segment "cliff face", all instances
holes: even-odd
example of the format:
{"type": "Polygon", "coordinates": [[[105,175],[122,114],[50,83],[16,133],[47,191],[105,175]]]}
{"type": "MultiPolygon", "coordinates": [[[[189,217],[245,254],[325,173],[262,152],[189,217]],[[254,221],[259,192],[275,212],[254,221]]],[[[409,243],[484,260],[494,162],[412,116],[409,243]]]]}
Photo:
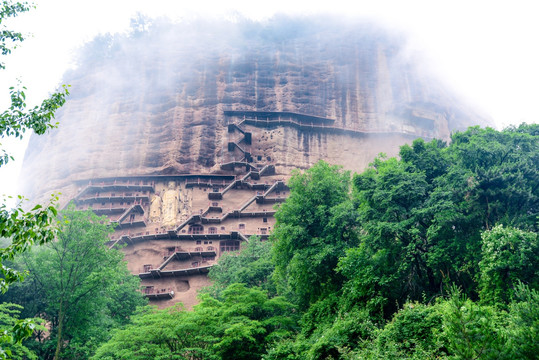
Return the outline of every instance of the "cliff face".
{"type": "Polygon", "coordinates": [[[221,164],[240,159],[247,152],[255,161],[275,164],[277,174],[287,175],[292,168],[309,166],[321,158],[357,171],[365,167],[378,152],[396,154],[400,145],[416,137],[447,139],[451,131],[486,122],[459,102],[435,81],[425,76],[405,54],[403,39],[386,33],[370,25],[338,25],[337,21],[317,18],[304,20],[276,19],[264,24],[244,22],[211,24],[202,22],[178,25],[154,23],[147,32],[98,37],[82,50],[80,66],[66,75],[64,81],[72,86],[72,96],[57,116],[61,126],[45,136],[32,138],[26,154],[22,175],[25,183],[24,193],[35,198],[59,189],[69,197],[77,192],[69,186],[76,180],[116,176],[202,173],[209,174],[226,173],[221,164]],[[227,131],[226,123],[242,121],[241,114],[225,115],[229,110],[259,112],[247,114],[259,120],[269,116],[286,117],[290,112],[290,122],[268,127],[253,122],[245,124],[255,140],[242,144],[242,150],[227,151],[227,144],[239,141],[236,133],[227,131]],[[335,131],[314,127],[317,119],[303,121],[301,128],[294,124],[294,113],[324,118],[322,126],[333,127],[335,131]]]}
{"type": "Polygon", "coordinates": [[[37,201],[46,199],[51,191],[62,191],[62,205],[72,199],[77,209],[89,209],[110,219],[117,226],[110,238],[110,246],[121,244],[130,271],[141,279],[144,295],[163,308],[181,300],[188,308],[196,303],[197,290],[209,283],[206,275],[222,254],[238,249],[251,234],[266,240],[275,224],[275,209],[290,194],[285,181],[293,168],[305,168],[322,159],[355,171],[363,170],[379,152],[397,155],[399,146],[418,137],[448,139],[450,131],[485,122],[428,77],[407,57],[403,40],[368,25],[345,26],[336,22],[318,18],[305,20],[275,19],[264,24],[243,22],[210,24],[201,22],[179,25],[154,23],[148,31],[99,37],[82,48],[80,66],[66,75],[65,82],[72,85],[72,96],[58,114],[59,127],[45,136],[33,137],[26,153],[22,176],[26,185],[25,194],[37,201]]]}

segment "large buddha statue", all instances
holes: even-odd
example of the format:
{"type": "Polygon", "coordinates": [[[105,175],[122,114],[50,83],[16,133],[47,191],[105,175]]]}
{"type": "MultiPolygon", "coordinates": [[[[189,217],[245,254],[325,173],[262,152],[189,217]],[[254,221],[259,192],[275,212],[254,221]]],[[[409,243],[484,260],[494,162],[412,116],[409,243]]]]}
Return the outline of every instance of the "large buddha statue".
{"type": "Polygon", "coordinates": [[[171,181],[168,184],[168,189],[164,193],[162,197],[162,207],[163,225],[167,226],[176,224],[176,218],[178,213],[179,205],[179,193],[175,186],[175,182],[171,181]]]}

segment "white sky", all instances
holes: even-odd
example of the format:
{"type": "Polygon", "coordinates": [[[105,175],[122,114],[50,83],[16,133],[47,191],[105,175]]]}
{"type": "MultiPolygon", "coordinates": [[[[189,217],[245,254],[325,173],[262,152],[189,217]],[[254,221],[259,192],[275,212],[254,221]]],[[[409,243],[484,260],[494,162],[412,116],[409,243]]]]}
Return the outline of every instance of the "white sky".
{"type": "MultiPolygon", "coordinates": [[[[539,47],[537,37],[539,33],[538,6],[533,0],[498,1],[468,0],[437,1],[433,0],[382,0],[360,1],[356,0],[308,1],[280,0],[262,1],[220,0],[214,1],[192,0],[188,2],[179,0],[36,0],[38,8],[21,15],[10,23],[10,28],[33,34],[11,55],[4,58],[8,69],[0,72],[0,111],[6,108],[8,97],[7,88],[15,83],[18,77],[28,88],[29,103],[36,103],[56,88],[64,71],[70,66],[73,50],[97,34],[107,32],[121,32],[129,26],[129,21],[138,11],[153,17],[165,15],[177,19],[198,15],[216,17],[231,16],[237,13],[256,19],[264,19],[276,13],[297,14],[301,15],[327,13],[378,19],[387,26],[408,33],[414,49],[420,52],[432,65],[432,71],[476,108],[491,116],[499,128],[512,124],[539,122],[536,107],[539,96],[539,47]]],[[[19,169],[24,155],[25,142],[10,142],[0,138],[0,143],[15,156],[17,162],[0,168],[0,193],[15,194],[19,169]]]]}

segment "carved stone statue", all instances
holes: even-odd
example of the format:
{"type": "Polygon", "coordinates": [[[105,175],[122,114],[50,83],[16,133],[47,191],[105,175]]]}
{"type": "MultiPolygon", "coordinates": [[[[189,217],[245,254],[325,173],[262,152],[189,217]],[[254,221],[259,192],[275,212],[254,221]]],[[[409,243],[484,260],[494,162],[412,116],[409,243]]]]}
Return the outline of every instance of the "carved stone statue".
{"type": "Polygon", "coordinates": [[[161,198],[157,192],[153,197],[151,201],[150,210],[150,214],[149,218],[150,222],[157,222],[161,220],[161,207],[162,203],[161,198]]]}
{"type": "Polygon", "coordinates": [[[176,217],[178,213],[179,203],[179,194],[175,187],[175,183],[171,180],[168,184],[168,188],[163,195],[162,199],[162,203],[163,225],[176,225],[176,217]]]}

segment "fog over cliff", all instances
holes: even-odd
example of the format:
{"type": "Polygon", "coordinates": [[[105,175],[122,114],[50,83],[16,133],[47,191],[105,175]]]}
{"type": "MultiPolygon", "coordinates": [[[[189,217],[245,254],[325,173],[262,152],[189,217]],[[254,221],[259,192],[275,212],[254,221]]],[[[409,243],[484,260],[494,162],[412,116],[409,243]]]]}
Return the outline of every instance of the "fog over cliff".
{"type": "MultiPolygon", "coordinates": [[[[58,113],[59,127],[45,136],[33,136],[26,153],[21,177],[25,182],[24,192],[34,198],[56,189],[63,189],[73,180],[126,175],[205,173],[220,173],[219,164],[227,160],[226,145],[228,138],[224,111],[232,110],[298,113],[332,119],[336,127],[366,132],[403,132],[447,139],[450,132],[477,124],[486,125],[488,121],[465,104],[422,69],[421,62],[407,51],[406,38],[390,33],[372,23],[356,23],[335,18],[314,17],[296,18],[278,16],[268,21],[258,22],[242,19],[218,22],[201,20],[178,23],[142,17],[135,19],[130,33],[101,35],[81,48],[78,67],[66,73],[63,82],[71,85],[71,97],[58,113]]],[[[393,135],[347,147],[348,155],[344,159],[335,155],[345,140],[327,135],[307,134],[295,129],[284,128],[273,134],[260,133],[261,141],[251,152],[272,158],[277,166],[277,171],[286,175],[294,167],[307,167],[322,157],[334,162],[358,159],[351,169],[361,170],[379,150],[393,155],[406,138],[393,135]]]]}

